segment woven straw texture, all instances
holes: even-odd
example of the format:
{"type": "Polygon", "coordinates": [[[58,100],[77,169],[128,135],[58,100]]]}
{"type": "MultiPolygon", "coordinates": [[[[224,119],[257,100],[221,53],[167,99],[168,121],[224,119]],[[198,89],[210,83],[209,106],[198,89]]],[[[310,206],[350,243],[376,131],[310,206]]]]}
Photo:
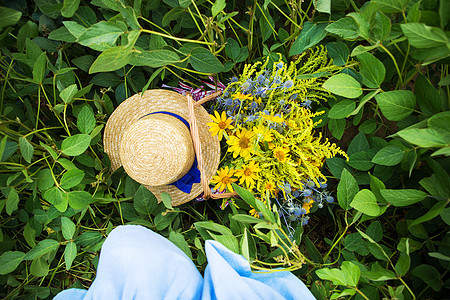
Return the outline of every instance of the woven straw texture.
{"type": "MultiPolygon", "coordinates": [[[[166,90],[147,90],[142,97],[138,93],[120,104],[110,117],[105,127],[104,140],[104,149],[110,158],[112,172],[122,166],[121,153],[121,144],[125,147],[132,146],[141,150],[133,151],[134,155],[127,152],[122,154],[126,161],[127,169],[132,170],[130,177],[137,181],[148,182],[149,178],[145,173],[152,172],[152,167],[143,166],[146,158],[138,158],[147,150],[143,147],[136,145],[141,141],[136,137],[142,137],[149,128],[144,128],[150,119],[153,123],[155,118],[148,116],[138,121],[138,119],[152,112],[163,111],[177,114],[186,120],[189,120],[187,98],[175,92],[166,90]],[[125,135],[127,141],[121,141],[125,135]],[[139,165],[144,167],[139,172],[139,165]],[[133,157],[136,163],[133,167],[133,157]]],[[[220,158],[220,148],[217,136],[212,137],[206,124],[212,122],[204,107],[198,106],[195,111],[199,133],[206,179],[209,181],[217,170],[220,158]]],[[[192,200],[202,192],[202,183],[195,183],[192,188],[191,193],[187,194],[170,185],[157,186],[145,185],[161,202],[161,193],[166,192],[170,194],[172,199],[172,205],[176,206],[192,200]]],[[[184,148],[187,144],[174,144],[166,129],[160,127],[161,143],[161,150],[165,146],[167,151],[173,152],[173,146],[180,153],[188,153],[184,148]]],[[[173,181],[173,171],[168,166],[160,170],[158,178],[154,182],[166,182],[173,181]]],[[[173,117],[162,114],[156,114],[163,117],[157,118],[157,122],[163,123],[169,121],[179,125],[182,122],[173,117]]],[[[178,133],[175,137],[182,139],[183,133],[178,133]]],[[[150,142],[143,139],[142,145],[150,142]]]]}

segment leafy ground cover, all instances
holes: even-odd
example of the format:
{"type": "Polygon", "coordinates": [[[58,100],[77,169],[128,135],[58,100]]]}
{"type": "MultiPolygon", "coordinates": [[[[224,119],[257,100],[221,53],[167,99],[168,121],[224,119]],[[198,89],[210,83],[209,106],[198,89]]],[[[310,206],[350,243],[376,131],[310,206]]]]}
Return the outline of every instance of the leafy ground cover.
{"type": "Polygon", "coordinates": [[[201,271],[205,266],[204,239],[215,239],[249,259],[256,270],[282,267],[292,271],[306,283],[318,299],[444,299],[448,293],[450,258],[449,156],[450,150],[449,2],[445,0],[352,0],[280,1],[90,0],[4,0],[0,6],[1,88],[0,116],[0,225],[0,296],[9,299],[50,299],[61,290],[70,287],[88,288],[94,277],[102,242],[114,227],[123,224],[141,224],[167,237],[191,257],[201,271]],[[293,84],[320,83],[315,90],[309,89],[297,100],[314,114],[315,134],[321,134],[342,149],[348,157],[338,156],[314,163],[326,178],[314,178],[297,192],[288,185],[278,186],[265,199],[252,189],[251,181],[236,181],[232,187],[240,196],[228,201],[193,201],[178,207],[162,202],[120,170],[111,174],[109,160],[102,147],[103,127],[115,107],[130,95],[165,85],[176,87],[182,82],[196,89],[207,82],[220,88],[239,81],[241,90],[246,80],[241,78],[250,67],[267,62],[268,67],[299,61],[298,66],[306,68],[291,79],[293,84]],[[319,48],[330,68],[322,71],[314,61],[319,48]],[[283,205],[286,193],[292,195],[292,206],[283,205]]]}

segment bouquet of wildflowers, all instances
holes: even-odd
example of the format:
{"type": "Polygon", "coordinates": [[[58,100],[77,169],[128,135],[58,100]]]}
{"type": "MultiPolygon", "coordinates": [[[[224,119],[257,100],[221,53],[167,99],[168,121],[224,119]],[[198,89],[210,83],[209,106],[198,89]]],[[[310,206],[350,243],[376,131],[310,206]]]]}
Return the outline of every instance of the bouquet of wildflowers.
{"type": "MultiPolygon", "coordinates": [[[[245,66],[240,78],[233,77],[217,103],[211,116],[213,122],[208,124],[212,135],[218,135],[225,154],[216,174],[211,181],[219,192],[226,190],[233,191],[232,183],[236,183],[250,190],[264,202],[274,198],[279,205],[283,216],[288,224],[296,220],[306,225],[311,208],[315,205],[321,207],[324,200],[330,202],[334,199],[323,190],[326,186],[326,177],[320,172],[325,159],[339,154],[346,156],[345,152],[322,137],[321,133],[315,134],[314,129],[317,124],[312,119],[322,113],[311,111],[310,106],[312,102],[326,101],[331,96],[322,86],[324,79],[313,74],[331,74],[341,69],[329,61],[326,51],[322,46],[305,53],[288,65],[280,60],[269,67],[269,60],[245,66]]],[[[259,213],[253,209],[249,213],[258,217],[259,213]]]]}

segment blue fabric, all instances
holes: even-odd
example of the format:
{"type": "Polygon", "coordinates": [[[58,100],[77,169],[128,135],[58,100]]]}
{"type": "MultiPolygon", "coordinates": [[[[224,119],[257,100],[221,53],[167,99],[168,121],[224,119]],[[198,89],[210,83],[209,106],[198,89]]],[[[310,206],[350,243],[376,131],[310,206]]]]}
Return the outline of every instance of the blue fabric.
{"type": "Polygon", "coordinates": [[[188,300],[193,299],[211,300],[216,299],[250,300],[259,299],[294,299],[311,300],[315,299],[305,285],[292,273],[283,271],[271,273],[253,273],[247,260],[240,255],[234,253],[216,241],[206,241],[205,247],[208,264],[203,278],[189,257],[170,241],[148,229],[141,226],[127,225],[118,227],[111,232],[102,247],[96,277],[89,290],[71,289],[63,291],[56,296],[54,300],[126,300],[163,299],[167,300],[184,299],[188,300]]]}
{"type": "MultiPolygon", "coordinates": [[[[199,170],[196,158],[194,158],[194,161],[188,173],[178,180],[169,185],[173,185],[185,193],[189,194],[192,189],[192,184],[201,182],[201,174],[199,170]]],[[[146,116],[159,113],[166,114],[175,117],[184,123],[190,131],[190,126],[188,122],[183,118],[177,114],[165,111],[156,111],[158,112],[153,112],[145,115],[139,118],[140,119],[146,116]]]]}

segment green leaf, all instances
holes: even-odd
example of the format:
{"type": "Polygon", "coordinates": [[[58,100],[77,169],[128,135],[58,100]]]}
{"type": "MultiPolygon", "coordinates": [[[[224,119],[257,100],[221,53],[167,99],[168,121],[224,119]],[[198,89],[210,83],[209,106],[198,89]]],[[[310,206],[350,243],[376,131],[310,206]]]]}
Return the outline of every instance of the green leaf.
{"type": "Polygon", "coordinates": [[[31,21],[27,21],[20,29],[17,35],[17,47],[20,52],[22,52],[25,48],[27,38],[28,39],[32,39],[38,36],[39,34],[38,25],[35,23],[31,21]]]}
{"type": "Polygon", "coordinates": [[[375,16],[375,20],[374,25],[371,31],[372,39],[373,39],[379,43],[387,39],[391,31],[391,22],[389,18],[381,12],[377,11],[375,16]]]}
{"type": "Polygon", "coordinates": [[[252,224],[257,223],[264,222],[264,221],[260,219],[249,215],[243,214],[235,214],[237,215],[233,215],[232,218],[233,219],[239,222],[246,224],[252,224]]]}
{"type": "Polygon", "coordinates": [[[61,217],[61,228],[63,236],[66,240],[72,240],[76,230],[76,226],[69,218],[65,217],[61,217]]]}
{"type": "Polygon", "coordinates": [[[386,70],[382,62],[378,60],[375,56],[367,52],[357,55],[357,59],[360,60],[361,68],[360,72],[363,77],[363,82],[367,87],[372,88],[376,88],[380,87],[384,80],[386,72],[386,70]]]}
{"type": "Polygon", "coordinates": [[[215,223],[211,221],[200,221],[202,222],[198,222],[194,223],[194,225],[197,230],[204,229],[209,231],[213,231],[219,233],[223,235],[233,235],[232,231],[228,228],[225,226],[215,223]]]}
{"type": "Polygon", "coordinates": [[[346,250],[351,251],[356,251],[361,248],[362,244],[362,238],[360,234],[358,233],[349,233],[344,239],[344,246],[346,250]]]}
{"type": "Polygon", "coordinates": [[[222,11],[223,11],[226,6],[226,1],[224,0],[216,0],[212,6],[211,9],[212,17],[215,18],[217,14],[218,14],[222,11]]]}
{"type": "Polygon", "coordinates": [[[133,51],[131,59],[129,63],[136,66],[146,66],[154,68],[165,66],[171,64],[179,63],[180,59],[178,55],[173,51],[162,49],[164,50],[152,50],[148,51],[142,50],[143,51],[137,50],[133,51]]]}
{"type": "Polygon", "coordinates": [[[123,29],[119,26],[111,22],[102,21],[95,24],[86,30],[79,36],[77,41],[82,45],[86,46],[98,51],[104,51],[116,45],[116,41],[118,37],[124,33],[123,29]]]}
{"type": "Polygon", "coordinates": [[[343,169],[341,175],[341,179],[338,185],[337,190],[337,196],[338,202],[342,209],[346,210],[350,210],[350,204],[353,200],[355,196],[359,191],[359,188],[357,182],[347,169],[343,169]]]}
{"type": "Polygon", "coordinates": [[[256,199],[253,194],[249,191],[233,183],[232,185],[234,190],[246,203],[254,208],[256,208],[256,199]]]}
{"type": "Polygon", "coordinates": [[[347,152],[348,155],[351,155],[358,152],[364,151],[368,151],[370,150],[370,146],[366,137],[364,133],[358,133],[353,139],[348,147],[347,152]]]}
{"type": "Polygon", "coordinates": [[[347,279],[343,272],[341,270],[334,268],[332,269],[324,268],[322,269],[316,270],[316,273],[318,277],[324,280],[329,280],[333,282],[333,284],[338,285],[342,285],[346,286],[348,284],[347,279]]]}
{"type": "Polygon", "coordinates": [[[313,2],[316,10],[323,13],[327,13],[330,14],[331,12],[331,0],[316,0],[313,2]]]}
{"type": "Polygon", "coordinates": [[[177,232],[171,231],[170,232],[168,239],[184,252],[188,257],[192,259],[192,254],[188,244],[185,239],[183,235],[183,234],[177,232]]]}
{"type": "Polygon", "coordinates": [[[73,84],[69,86],[62,91],[61,90],[60,96],[63,101],[68,104],[72,103],[73,96],[77,93],[78,89],[76,84],[73,84]]]}
{"type": "Polygon", "coordinates": [[[347,46],[344,43],[340,42],[331,42],[326,44],[327,52],[331,59],[333,59],[333,64],[339,66],[344,66],[347,62],[349,55],[349,50],[347,46]]]}
{"type": "Polygon", "coordinates": [[[0,275],[5,275],[14,271],[17,267],[23,260],[26,255],[26,254],[20,251],[8,251],[3,253],[0,257],[0,275]]]}
{"type": "Polygon", "coordinates": [[[50,169],[46,168],[47,169],[43,169],[37,173],[37,182],[38,188],[42,191],[48,190],[50,188],[54,185],[54,180],[50,169]]]}
{"type": "Polygon", "coordinates": [[[351,40],[356,39],[359,35],[359,31],[358,26],[354,19],[350,17],[345,17],[337,21],[328,25],[325,29],[325,30],[329,32],[337,35],[342,38],[346,40],[351,40]]]}
{"type": "Polygon", "coordinates": [[[323,264],[324,263],[322,255],[311,240],[308,237],[305,238],[305,243],[306,249],[310,258],[314,261],[318,263],[323,264]]]}
{"type": "Polygon", "coordinates": [[[446,208],[440,213],[440,215],[443,221],[449,225],[450,225],[450,207],[446,208]]]}
{"type": "Polygon", "coordinates": [[[370,178],[370,186],[371,190],[374,194],[376,197],[378,202],[385,203],[386,203],[386,201],[381,194],[380,190],[385,189],[385,184],[380,180],[376,177],[369,174],[370,178]]]}
{"type": "MultiPolygon", "coordinates": [[[[414,90],[416,95],[417,102],[421,110],[427,115],[433,116],[441,112],[441,98],[437,90],[425,76],[419,75],[415,81],[415,86],[414,90]]],[[[448,116],[449,112],[442,113],[443,114],[448,116]]],[[[444,130],[448,130],[445,127],[444,130]]]]}
{"type": "Polygon", "coordinates": [[[338,179],[341,179],[341,176],[343,169],[347,169],[348,171],[352,171],[351,167],[349,167],[345,160],[339,157],[334,157],[326,160],[327,167],[328,167],[333,175],[334,176],[338,179]]]}
{"type": "Polygon", "coordinates": [[[53,40],[59,41],[63,41],[68,43],[72,43],[76,42],[76,40],[75,36],[72,35],[67,28],[67,27],[64,26],[54,30],[49,34],[48,39],[53,40]]]}
{"type": "Polygon", "coordinates": [[[289,56],[297,55],[304,52],[304,51],[320,42],[326,35],[326,29],[325,31],[326,24],[317,24],[308,21],[303,24],[303,27],[299,35],[292,45],[289,51],[289,56]]]}
{"type": "Polygon", "coordinates": [[[167,209],[173,209],[172,204],[172,200],[169,194],[165,192],[161,193],[161,198],[164,205],[167,209]]]}
{"type": "Polygon", "coordinates": [[[397,132],[397,135],[404,139],[412,144],[418,145],[418,146],[426,148],[431,147],[444,147],[450,145],[450,135],[447,131],[443,131],[438,129],[430,128],[426,128],[420,129],[414,128],[412,129],[407,129],[397,132]]]}
{"type": "Polygon", "coordinates": [[[376,7],[381,11],[385,13],[399,13],[405,10],[409,0],[374,0],[373,2],[377,5],[376,7]]]}
{"type": "Polygon", "coordinates": [[[85,191],[72,191],[68,193],[67,194],[68,202],[70,206],[74,209],[84,209],[91,203],[92,199],[92,195],[89,193],[85,191]]]}
{"type": "Polygon", "coordinates": [[[15,211],[18,209],[19,200],[19,196],[15,189],[12,187],[11,186],[6,202],[6,211],[8,215],[10,215],[15,211]]]}
{"type": "Polygon", "coordinates": [[[410,267],[410,256],[405,252],[401,252],[398,260],[394,267],[396,272],[397,276],[401,277],[405,276],[408,271],[410,267]]]}
{"type": "Polygon", "coordinates": [[[328,114],[328,117],[332,119],[340,119],[345,118],[351,114],[354,110],[356,106],[356,103],[352,100],[345,99],[333,105],[328,114]]]}
{"type": "Polygon", "coordinates": [[[66,270],[68,270],[71,268],[73,261],[75,258],[77,254],[77,247],[75,243],[76,242],[71,242],[67,244],[64,251],[64,258],[66,266],[66,270]]]}
{"type": "Polygon", "coordinates": [[[403,189],[399,190],[387,189],[381,189],[380,192],[384,199],[388,202],[395,206],[399,207],[411,205],[417,203],[421,201],[427,197],[426,193],[422,191],[411,189],[403,189]]]}
{"type": "Polygon", "coordinates": [[[351,76],[343,73],[340,73],[329,78],[323,85],[324,88],[337,95],[348,98],[357,98],[362,94],[362,90],[360,85],[358,81],[351,76]]]}
{"type": "Polygon", "coordinates": [[[344,261],[341,266],[341,269],[346,279],[348,285],[356,287],[358,285],[360,277],[361,271],[359,267],[355,264],[349,261],[344,261]]]}
{"type": "Polygon", "coordinates": [[[86,151],[86,150],[89,146],[91,139],[91,137],[87,134],[77,134],[72,136],[71,136],[63,140],[61,147],[61,151],[65,154],[69,156],[77,156],[81,154],[86,151]]]}
{"type": "Polygon", "coordinates": [[[102,52],[97,58],[91,66],[89,70],[89,74],[100,72],[106,72],[118,70],[128,64],[132,57],[131,48],[126,46],[117,46],[108,49],[102,52]]]}
{"type": "Polygon", "coordinates": [[[45,192],[44,195],[44,199],[51,204],[53,204],[58,210],[62,212],[66,211],[68,204],[68,198],[67,193],[62,192],[59,188],[55,187],[53,187],[45,192]]]}
{"type": "Polygon", "coordinates": [[[347,15],[347,16],[352,17],[358,25],[358,30],[359,36],[367,40],[370,40],[369,33],[369,29],[370,25],[368,20],[367,19],[366,15],[362,13],[353,12],[348,14],[347,15]]]}
{"type": "Polygon", "coordinates": [[[43,79],[44,79],[47,68],[47,58],[45,52],[41,54],[34,63],[33,68],[33,72],[32,70],[33,76],[33,80],[37,83],[42,83],[43,79]]]}
{"type": "Polygon", "coordinates": [[[346,120],[344,119],[329,119],[328,126],[329,129],[332,134],[336,139],[340,140],[342,137],[345,130],[346,124],[346,120]]]}
{"type": "Polygon", "coordinates": [[[34,259],[31,264],[30,267],[30,273],[35,276],[40,277],[46,277],[49,271],[49,266],[45,259],[41,257],[37,257],[39,258],[34,259]]]}
{"type": "Polygon", "coordinates": [[[377,203],[377,201],[375,196],[371,191],[367,189],[364,189],[360,191],[355,195],[353,200],[350,204],[350,206],[363,213],[370,216],[378,216],[380,213],[380,208],[377,203]]]}
{"type": "Polygon", "coordinates": [[[225,68],[216,57],[208,50],[204,48],[200,47],[195,47],[191,52],[189,56],[189,61],[192,66],[196,71],[204,73],[219,73],[225,68]]]}
{"type": "Polygon", "coordinates": [[[158,203],[157,199],[156,198],[151,191],[148,190],[145,186],[141,185],[139,187],[134,194],[134,200],[133,205],[135,209],[138,213],[146,215],[150,215],[156,207],[158,203]]]}
{"type": "Polygon", "coordinates": [[[368,226],[366,230],[366,234],[372,238],[374,242],[379,242],[382,240],[383,236],[383,229],[381,223],[378,221],[374,221],[368,226]]]}
{"type": "Polygon", "coordinates": [[[90,134],[95,127],[96,122],[95,117],[92,111],[89,106],[84,106],[79,113],[77,117],[77,127],[79,128],[80,132],[86,134],[90,134]]]}
{"type": "Polygon", "coordinates": [[[441,290],[443,283],[441,279],[441,273],[434,267],[430,265],[425,264],[421,264],[413,269],[411,273],[423,281],[435,291],[437,292],[441,290]]]}
{"type": "Polygon", "coordinates": [[[247,228],[245,228],[244,231],[243,237],[241,238],[240,247],[241,254],[249,261],[253,261],[256,257],[256,253],[257,251],[255,242],[252,236],[247,228]]]}
{"type": "Polygon", "coordinates": [[[0,29],[1,29],[8,26],[15,25],[20,19],[22,15],[20,11],[13,9],[1,6],[0,7],[0,29]]]}
{"type": "Polygon", "coordinates": [[[437,252],[431,252],[427,254],[430,256],[444,261],[450,261],[450,257],[437,252]]]}
{"type": "Polygon", "coordinates": [[[356,169],[357,170],[363,171],[367,171],[372,168],[375,165],[372,161],[372,156],[366,151],[362,151],[351,154],[349,157],[348,165],[356,169]]]}
{"type": "Polygon", "coordinates": [[[450,111],[447,111],[436,114],[429,118],[427,122],[429,127],[436,129],[440,129],[444,131],[450,131],[448,124],[450,124],[450,111]]]}
{"type": "Polygon", "coordinates": [[[371,270],[363,273],[363,276],[372,281],[383,281],[396,279],[397,277],[394,272],[390,271],[381,267],[378,262],[377,262],[372,265],[372,266],[371,270]]]}
{"type": "Polygon", "coordinates": [[[32,222],[28,221],[24,228],[23,235],[26,241],[30,247],[35,247],[36,243],[35,240],[36,234],[36,230],[31,227],[30,224],[32,222]]]}
{"type": "Polygon", "coordinates": [[[433,48],[448,45],[449,41],[448,37],[442,29],[435,27],[431,27],[421,23],[407,23],[400,25],[403,32],[408,39],[411,45],[417,48],[433,48]]]}
{"type": "Polygon", "coordinates": [[[435,203],[432,208],[427,211],[424,215],[416,219],[408,225],[408,229],[416,225],[430,220],[436,217],[442,213],[448,202],[444,201],[440,201],[436,203],[435,203]]]}
{"type": "Polygon", "coordinates": [[[29,163],[31,163],[34,151],[34,148],[28,140],[24,137],[20,137],[19,140],[19,145],[21,153],[24,159],[29,163]]]}
{"type": "Polygon", "coordinates": [[[397,146],[393,145],[388,145],[377,152],[375,156],[373,157],[372,162],[381,165],[388,166],[392,166],[396,165],[401,162],[403,158],[405,155],[405,151],[397,146]]]}
{"type": "Polygon", "coordinates": [[[416,103],[416,99],[414,93],[408,90],[395,90],[381,93],[376,95],[375,97],[380,108],[383,114],[388,120],[393,121],[397,121],[401,120],[410,115],[413,111],[415,107],[416,103]]]}
{"type": "Polygon", "coordinates": [[[350,115],[357,115],[364,106],[366,102],[367,103],[370,100],[381,91],[381,89],[377,89],[379,90],[373,91],[364,96],[361,100],[357,107],[350,115]]]}
{"type": "Polygon", "coordinates": [[[34,248],[27,253],[23,259],[26,260],[34,260],[34,259],[42,256],[52,251],[56,251],[57,250],[59,246],[59,242],[55,240],[51,239],[47,239],[40,241],[34,248]]]}
{"type": "Polygon", "coordinates": [[[74,14],[78,9],[80,2],[80,0],[64,0],[64,3],[62,8],[61,11],[62,16],[68,18],[72,17],[74,14]]]}
{"type": "Polygon", "coordinates": [[[367,46],[358,45],[352,50],[351,55],[352,57],[357,56],[361,54],[372,50],[378,47],[377,45],[367,46]]]}

